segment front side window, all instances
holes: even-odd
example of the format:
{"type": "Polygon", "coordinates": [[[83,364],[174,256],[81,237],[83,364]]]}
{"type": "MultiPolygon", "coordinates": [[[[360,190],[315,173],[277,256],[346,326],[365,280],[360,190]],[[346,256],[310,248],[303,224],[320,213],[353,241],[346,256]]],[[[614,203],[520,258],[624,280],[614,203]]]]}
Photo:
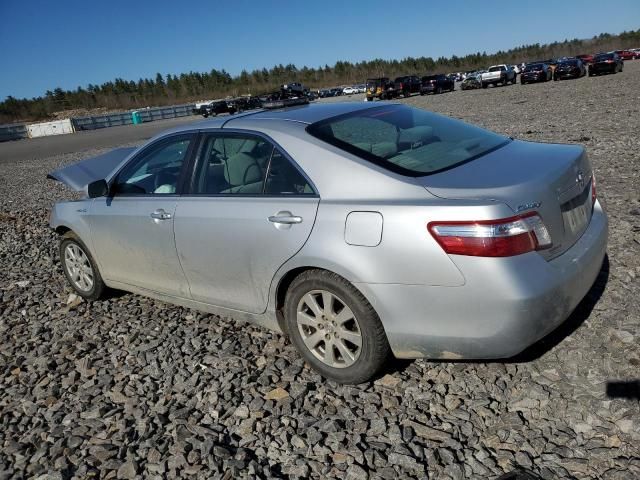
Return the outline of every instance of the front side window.
{"type": "Polygon", "coordinates": [[[401,105],[391,105],[360,110],[321,121],[307,127],[308,133],[326,142],[394,172],[411,176],[422,176],[449,169],[477,158],[508,143],[508,138],[462,122],[419,109],[401,105]]]}
{"type": "Polygon", "coordinates": [[[111,188],[113,194],[150,195],[173,194],[177,192],[183,166],[192,137],[188,135],[179,135],[163,141],[157,142],[132,159],[121,171],[117,176],[111,188]]]}
{"type": "Polygon", "coordinates": [[[192,193],[214,195],[300,195],[313,194],[313,190],[296,167],[273,146],[270,142],[259,136],[239,134],[210,134],[204,138],[200,151],[192,189],[192,193]]]}

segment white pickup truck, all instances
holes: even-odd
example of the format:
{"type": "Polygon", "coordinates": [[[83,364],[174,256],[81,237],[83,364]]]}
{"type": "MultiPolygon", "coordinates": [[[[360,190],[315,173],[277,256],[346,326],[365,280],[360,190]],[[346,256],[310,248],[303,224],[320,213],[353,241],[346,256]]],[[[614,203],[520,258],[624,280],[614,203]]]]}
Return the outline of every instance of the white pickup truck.
{"type": "Polygon", "coordinates": [[[509,83],[516,84],[516,72],[511,67],[504,64],[489,67],[488,71],[481,75],[481,80],[482,88],[486,88],[490,85],[498,85],[496,84],[506,85],[509,83]]]}

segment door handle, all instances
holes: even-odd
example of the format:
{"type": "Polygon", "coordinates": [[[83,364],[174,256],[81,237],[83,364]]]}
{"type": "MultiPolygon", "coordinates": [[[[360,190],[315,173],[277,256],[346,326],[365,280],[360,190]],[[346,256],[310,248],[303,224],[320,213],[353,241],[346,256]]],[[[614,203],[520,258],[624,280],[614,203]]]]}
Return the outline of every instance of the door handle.
{"type": "Polygon", "coordinates": [[[303,221],[302,217],[293,215],[289,212],[280,212],[276,215],[268,217],[268,220],[273,223],[286,224],[299,224],[303,221]]]}
{"type": "Polygon", "coordinates": [[[155,220],[167,220],[172,218],[172,214],[168,213],[162,209],[158,209],[150,214],[151,218],[155,220]]]}

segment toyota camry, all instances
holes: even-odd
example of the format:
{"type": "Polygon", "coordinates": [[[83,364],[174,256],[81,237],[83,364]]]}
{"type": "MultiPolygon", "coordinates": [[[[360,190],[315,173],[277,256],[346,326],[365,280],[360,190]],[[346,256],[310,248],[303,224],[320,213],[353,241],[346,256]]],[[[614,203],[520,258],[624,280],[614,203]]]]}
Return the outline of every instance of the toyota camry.
{"type": "Polygon", "coordinates": [[[388,358],[475,359],[506,358],[515,355],[562,323],[590,289],[602,265],[607,243],[607,218],[596,196],[596,178],[583,146],[548,144],[516,140],[449,118],[402,104],[336,103],[257,110],[231,117],[211,119],[164,132],[137,149],[123,148],[52,172],[50,176],[85,194],[81,200],[58,202],[52,209],[50,224],[60,235],[61,266],[72,288],[88,301],[101,297],[107,288],[119,289],[216,314],[251,321],[286,334],[307,362],[327,378],[344,383],[364,382],[376,375],[388,358]]]}

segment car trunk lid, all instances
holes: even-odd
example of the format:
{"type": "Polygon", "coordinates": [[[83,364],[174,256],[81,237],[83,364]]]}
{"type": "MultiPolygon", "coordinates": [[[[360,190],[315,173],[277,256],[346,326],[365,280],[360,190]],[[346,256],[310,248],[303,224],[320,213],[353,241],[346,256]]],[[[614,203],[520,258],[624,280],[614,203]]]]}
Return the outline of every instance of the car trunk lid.
{"type": "Polygon", "coordinates": [[[421,178],[421,183],[432,194],[442,198],[459,199],[490,200],[506,204],[516,213],[536,211],[540,214],[551,236],[552,244],[551,248],[539,251],[541,255],[548,259],[556,257],[572,246],[586,229],[592,215],[591,181],[592,169],[583,147],[574,145],[563,145],[513,141],[505,146],[477,159],[447,171],[421,178]]]}

